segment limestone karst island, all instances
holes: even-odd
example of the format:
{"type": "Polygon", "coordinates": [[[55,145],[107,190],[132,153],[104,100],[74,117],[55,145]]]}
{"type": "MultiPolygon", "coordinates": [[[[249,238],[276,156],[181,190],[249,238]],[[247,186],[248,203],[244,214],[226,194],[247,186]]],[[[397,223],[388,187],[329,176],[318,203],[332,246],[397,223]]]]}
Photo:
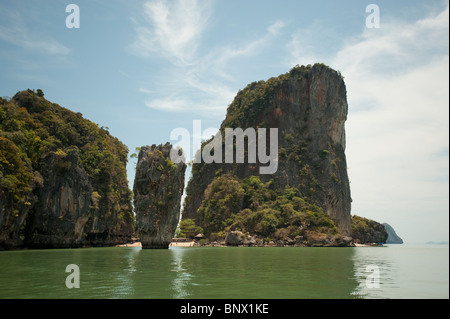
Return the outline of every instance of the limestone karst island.
{"type": "Polygon", "coordinates": [[[133,190],[129,189],[126,168],[129,155],[128,147],[102,127],[63,107],[46,100],[41,90],[26,90],[19,92],[9,100],[0,98],[0,248],[58,248],[112,246],[140,241],[143,248],[168,248],[175,237],[196,239],[196,245],[299,246],[350,246],[355,244],[387,242],[388,234],[384,225],[351,214],[351,196],[345,152],[345,124],[348,108],[345,83],[340,73],[322,64],[311,66],[296,66],[288,73],[263,81],[255,82],[240,90],[230,105],[220,128],[278,128],[278,168],[274,174],[259,174],[260,163],[192,163],[192,174],[185,188],[186,162],[174,163],[170,158],[171,144],[164,140],[158,145],[142,146],[139,151],[133,190]]]}

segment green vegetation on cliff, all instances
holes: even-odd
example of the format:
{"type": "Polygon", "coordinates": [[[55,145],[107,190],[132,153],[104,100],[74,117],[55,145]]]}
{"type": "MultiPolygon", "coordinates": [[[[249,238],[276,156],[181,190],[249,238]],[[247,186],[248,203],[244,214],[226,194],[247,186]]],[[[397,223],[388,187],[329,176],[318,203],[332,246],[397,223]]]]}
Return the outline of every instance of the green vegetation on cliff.
{"type": "MultiPolygon", "coordinates": [[[[345,84],[340,73],[321,63],[307,66],[296,66],[285,74],[262,81],[254,82],[239,91],[227,110],[227,114],[221,125],[222,137],[226,128],[272,128],[277,129],[278,143],[277,171],[272,174],[262,174],[260,168],[266,165],[258,161],[252,163],[248,161],[248,137],[244,151],[244,163],[192,163],[192,173],[186,191],[183,219],[192,219],[209,235],[234,230],[238,230],[259,236],[273,238],[307,236],[320,238],[338,236],[349,237],[351,229],[351,198],[345,153],[345,125],[348,109],[345,84]]],[[[222,141],[222,155],[227,151],[222,141]]],[[[272,141],[269,133],[266,141],[272,141]]],[[[206,140],[202,148],[210,142],[206,140]]]]}
{"type": "MultiPolygon", "coordinates": [[[[0,135],[3,139],[11,142],[18,148],[19,154],[13,152],[20,156],[29,169],[39,168],[39,162],[40,158],[50,152],[58,152],[62,156],[70,150],[76,151],[80,158],[87,173],[104,192],[113,191],[110,183],[113,179],[118,182],[126,181],[126,173],[123,168],[123,163],[127,163],[128,148],[116,138],[111,136],[107,130],[83,118],[81,113],[75,113],[48,101],[32,91],[28,90],[17,93],[10,102],[0,98],[0,135]]],[[[121,196],[130,196],[132,191],[122,190],[121,196]]],[[[4,161],[2,168],[6,168],[4,161]]]]}
{"type": "MultiPolygon", "coordinates": [[[[275,99],[274,93],[280,88],[283,83],[291,78],[298,77],[307,77],[312,68],[312,65],[304,66],[299,66],[297,65],[287,73],[277,77],[273,77],[265,81],[261,80],[247,85],[244,89],[239,91],[233,101],[229,106],[227,110],[227,116],[221,125],[221,129],[228,127],[234,128],[237,127],[245,128],[254,126],[256,123],[260,122],[261,127],[266,127],[268,124],[267,119],[270,115],[267,105],[272,104],[275,99]]],[[[315,64],[316,67],[320,66],[327,67],[325,64],[315,64]]]]}
{"type": "MultiPolygon", "coordinates": [[[[126,172],[126,165],[128,153],[127,147],[104,128],[83,118],[81,113],[75,113],[45,99],[42,91],[25,90],[17,93],[10,101],[0,98],[0,207],[1,211],[0,230],[0,245],[17,245],[20,237],[24,239],[26,226],[30,227],[29,223],[32,216],[35,222],[41,213],[34,204],[40,200],[41,193],[49,183],[46,176],[42,176],[44,170],[58,172],[63,176],[77,165],[87,174],[90,194],[72,194],[91,197],[92,212],[85,218],[90,218],[83,231],[84,239],[89,240],[89,236],[106,238],[114,235],[107,230],[113,228],[118,232],[129,233],[133,227],[134,218],[131,205],[132,194],[128,187],[126,172]],[[102,230],[98,222],[99,218],[105,222],[102,230]]],[[[65,225],[61,215],[61,228],[65,225]]],[[[71,203],[70,198],[61,200],[71,203]]],[[[65,212],[57,212],[63,216],[65,212]]]]}
{"type": "Polygon", "coordinates": [[[368,243],[385,243],[387,239],[388,235],[384,225],[372,220],[362,217],[353,214],[351,227],[352,231],[351,235],[354,241],[354,242],[363,244],[368,243]]]}
{"type": "Polygon", "coordinates": [[[181,219],[179,226],[176,236],[180,238],[188,238],[193,239],[197,234],[202,233],[203,233],[203,229],[195,224],[195,223],[194,219],[183,219],[182,221],[181,219]]]}
{"type": "Polygon", "coordinates": [[[215,178],[205,191],[205,197],[198,211],[199,217],[199,225],[204,231],[206,236],[210,238],[222,238],[227,231],[239,231],[270,240],[284,240],[299,238],[306,243],[315,243],[335,240],[339,235],[339,231],[332,219],[317,205],[302,197],[297,189],[292,187],[286,187],[282,190],[275,189],[272,182],[263,183],[258,176],[252,176],[241,181],[236,177],[230,174],[224,174],[215,178]]]}

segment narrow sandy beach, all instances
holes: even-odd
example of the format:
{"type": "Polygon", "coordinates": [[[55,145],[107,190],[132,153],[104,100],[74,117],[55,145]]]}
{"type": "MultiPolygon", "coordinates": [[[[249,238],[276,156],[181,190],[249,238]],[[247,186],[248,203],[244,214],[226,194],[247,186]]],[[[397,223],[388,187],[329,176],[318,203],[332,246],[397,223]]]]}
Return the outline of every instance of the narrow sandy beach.
{"type": "MultiPolygon", "coordinates": [[[[191,242],[171,242],[169,246],[170,247],[193,247],[195,242],[193,241],[189,241],[191,242]]],[[[116,245],[116,247],[142,247],[142,246],[141,242],[133,242],[135,243],[127,244],[116,245]]]]}
{"type": "Polygon", "coordinates": [[[171,242],[170,247],[190,247],[194,246],[195,241],[192,241],[188,242],[171,242]]]}
{"type": "Polygon", "coordinates": [[[142,247],[141,242],[134,242],[130,244],[124,244],[116,245],[116,247],[142,247]]]}

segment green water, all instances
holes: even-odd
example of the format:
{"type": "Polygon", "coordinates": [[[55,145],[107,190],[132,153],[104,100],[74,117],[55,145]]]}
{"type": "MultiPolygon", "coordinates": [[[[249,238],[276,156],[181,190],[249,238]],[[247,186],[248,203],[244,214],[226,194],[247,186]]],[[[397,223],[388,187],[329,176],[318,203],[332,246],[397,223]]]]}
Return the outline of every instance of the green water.
{"type": "Polygon", "coordinates": [[[290,299],[307,298],[449,298],[449,245],[391,245],[386,247],[328,248],[279,247],[249,248],[189,248],[173,247],[167,250],[143,250],[139,248],[102,248],[0,251],[0,298],[195,298],[231,299],[240,298],[290,299]],[[68,264],[77,264],[80,271],[80,288],[66,288],[66,277],[71,274],[65,271],[68,264]],[[377,279],[373,279],[376,272],[366,272],[367,265],[375,265],[378,269],[377,279]],[[369,285],[376,282],[379,286],[369,285]]]}

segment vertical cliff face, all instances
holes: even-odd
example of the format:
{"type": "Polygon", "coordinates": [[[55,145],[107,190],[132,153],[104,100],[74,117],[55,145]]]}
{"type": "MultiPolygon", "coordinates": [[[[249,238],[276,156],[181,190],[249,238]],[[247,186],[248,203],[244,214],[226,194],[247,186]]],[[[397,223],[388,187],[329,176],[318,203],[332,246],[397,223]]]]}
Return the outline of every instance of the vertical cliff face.
{"type": "Polygon", "coordinates": [[[28,217],[27,222],[25,236],[25,243],[28,247],[49,248],[77,247],[82,246],[85,239],[83,235],[84,228],[89,218],[93,216],[93,210],[91,204],[92,185],[90,183],[86,173],[82,167],[76,152],[67,153],[51,153],[45,158],[43,166],[40,173],[43,177],[43,186],[36,190],[38,201],[34,207],[32,214],[28,217]]]}
{"type": "Polygon", "coordinates": [[[26,90],[17,93],[10,102],[0,98],[0,248],[13,248],[24,244],[28,247],[45,248],[92,246],[109,246],[131,240],[134,227],[134,218],[131,205],[131,194],[126,176],[127,147],[114,137],[105,129],[83,118],[80,113],[75,113],[45,99],[42,93],[26,90]]]}
{"type": "Polygon", "coordinates": [[[121,208],[125,211],[121,213],[119,203],[110,195],[103,198],[94,188],[76,152],[72,150],[67,153],[63,152],[50,153],[42,161],[42,166],[39,173],[42,177],[43,184],[35,189],[37,201],[26,220],[24,236],[26,246],[32,248],[64,248],[88,246],[110,246],[130,241],[133,230],[133,221],[129,215],[127,221],[125,212],[132,210],[126,203],[121,208]]]}
{"type": "MultiPolygon", "coordinates": [[[[33,178],[34,180],[33,172],[29,166],[20,155],[20,150],[14,142],[7,138],[0,136],[0,248],[10,248],[22,245],[24,240],[22,236],[24,222],[29,212],[36,200],[36,197],[31,192],[34,185],[33,178]]],[[[7,117],[0,114],[3,119],[7,117]]]]}
{"type": "Polygon", "coordinates": [[[136,230],[139,235],[143,248],[168,248],[171,241],[175,233],[180,217],[181,197],[183,193],[186,164],[182,163],[174,164],[170,159],[171,143],[160,145],[145,146],[140,149],[136,171],[134,186],[134,203],[136,215],[136,230]]]}
{"type": "Polygon", "coordinates": [[[278,128],[278,170],[273,174],[260,174],[259,168],[268,164],[237,164],[199,163],[193,165],[193,175],[188,185],[183,218],[192,218],[198,221],[197,211],[204,198],[204,191],[215,177],[217,171],[230,172],[241,179],[254,175],[259,176],[262,182],[273,180],[273,184],[276,189],[283,189],[287,186],[294,187],[299,190],[300,194],[323,208],[338,226],[342,235],[349,235],[351,223],[351,200],[345,153],[345,125],[348,109],[346,97],[346,89],[342,76],[337,72],[322,64],[317,64],[311,67],[296,67],[288,73],[275,78],[250,84],[243,90],[239,91],[233,102],[228,108],[226,117],[221,126],[222,133],[227,128],[278,128]]]}

